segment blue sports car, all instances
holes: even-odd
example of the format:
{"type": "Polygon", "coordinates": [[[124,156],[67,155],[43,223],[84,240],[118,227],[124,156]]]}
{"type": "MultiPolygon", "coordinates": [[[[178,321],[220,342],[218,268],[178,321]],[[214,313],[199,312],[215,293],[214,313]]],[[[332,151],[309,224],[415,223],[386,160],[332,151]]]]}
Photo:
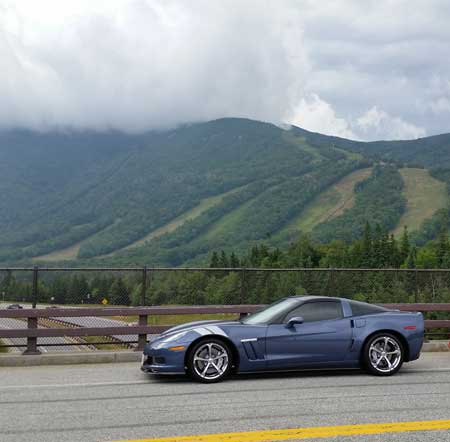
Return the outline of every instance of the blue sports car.
{"type": "Polygon", "coordinates": [[[402,312],[343,298],[305,296],[285,298],[258,312],[236,321],[197,321],[171,328],[148,343],[144,350],[141,369],[147,373],[170,374],[188,374],[197,381],[208,383],[221,381],[232,373],[318,368],[363,367],[371,374],[385,376],[395,374],[404,363],[419,358],[424,336],[424,321],[421,313],[402,312]]]}

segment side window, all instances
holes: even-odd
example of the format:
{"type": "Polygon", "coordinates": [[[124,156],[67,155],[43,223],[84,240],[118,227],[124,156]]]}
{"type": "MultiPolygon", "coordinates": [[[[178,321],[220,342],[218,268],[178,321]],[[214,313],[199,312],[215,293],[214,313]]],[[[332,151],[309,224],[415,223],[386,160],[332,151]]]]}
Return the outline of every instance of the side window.
{"type": "Polygon", "coordinates": [[[312,322],[326,320],[339,319],[343,317],[341,303],[336,301],[319,301],[315,302],[310,302],[302,305],[296,308],[287,314],[283,322],[286,323],[293,317],[303,317],[304,322],[312,322]]]}
{"type": "Polygon", "coordinates": [[[368,304],[363,302],[353,301],[354,300],[350,301],[349,301],[352,311],[352,315],[355,316],[360,316],[373,314],[380,313],[388,311],[388,310],[382,307],[375,305],[368,304]]]}

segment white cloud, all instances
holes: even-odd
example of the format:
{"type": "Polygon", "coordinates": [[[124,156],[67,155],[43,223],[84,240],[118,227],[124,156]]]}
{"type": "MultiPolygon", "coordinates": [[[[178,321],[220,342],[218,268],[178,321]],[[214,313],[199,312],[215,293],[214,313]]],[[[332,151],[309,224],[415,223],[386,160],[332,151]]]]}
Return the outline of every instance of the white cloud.
{"type": "Polygon", "coordinates": [[[136,131],[228,116],[241,116],[279,122],[286,111],[298,101],[307,63],[302,41],[301,29],[296,25],[298,11],[287,6],[278,9],[278,3],[269,3],[263,8],[257,0],[242,2],[236,0],[224,2],[197,1],[189,4],[183,1],[141,0],[97,2],[75,1],[56,2],[47,0],[26,2],[18,1],[1,3],[0,18],[0,126],[52,127],[57,126],[85,127],[97,129],[112,128],[136,131]]]}
{"type": "Polygon", "coordinates": [[[382,138],[387,139],[413,139],[426,136],[426,130],[405,121],[402,118],[390,115],[386,112],[377,108],[377,106],[374,106],[363,115],[357,119],[356,124],[358,131],[364,139],[378,139],[382,138]]]}
{"type": "Polygon", "coordinates": [[[450,2],[443,0],[428,2],[420,0],[369,0],[346,0],[344,8],[340,1],[288,0],[281,2],[274,0],[198,0],[191,2],[180,0],[0,0],[0,127],[22,126],[41,129],[63,127],[99,129],[112,128],[137,131],[229,116],[241,116],[278,123],[287,119],[312,130],[341,136],[365,139],[411,137],[450,131],[448,116],[450,101],[450,26],[450,2]]]}
{"type": "Polygon", "coordinates": [[[343,118],[337,117],[336,113],[330,104],[323,100],[317,94],[310,94],[300,100],[299,105],[295,108],[293,116],[287,120],[292,124],[301,127],[310,131],[330,135],[334,135],[345,138],[356,139],[357,137],[351,130],[347,121],[343,118]]]}
{"type": "Polygon", "coordinates": [[[344,118],[337,115],[335,109],[328,103],[315,94],[309,94],[306,98],[302,98],[293,115],[288,121],[292,124],[311,131],[356,140],[363,140],[370,141],[380,139],[388,139],[392,140],[407,139],[413,139],[426,136],[426,130],[422,128],[405,121],[399,117],[391,115],[375,106],[374,106],[362,115],[354,119],[350,118],[344,118]]]}
{"type": "Polygon", "coordinates": [[[430,106],[432,110],[435,114],[448,113],[450,112],[450,99],[446,97],[440,97],[434,101],[430,104],[430,106]]]}

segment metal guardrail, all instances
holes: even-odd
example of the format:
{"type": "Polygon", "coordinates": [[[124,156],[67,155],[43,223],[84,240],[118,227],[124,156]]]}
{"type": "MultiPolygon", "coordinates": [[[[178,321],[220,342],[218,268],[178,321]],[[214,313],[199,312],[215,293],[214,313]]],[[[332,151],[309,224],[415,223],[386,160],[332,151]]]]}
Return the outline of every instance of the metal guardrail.
{"type": "MultiPolygon", "coordinates": [[[[148,325],[148,317],[154,315],[212,314],[236,314],[243,315],[254,312],[263,307],[263,305],[212,305],[208,306],[176,306],[109,308],[52,308],[42,309],[0,310],[0,318],[27,319],[27,327],[20,329],[0,329],[0,338],[27,338],[27,347],[24,354],[39,354],[37,343],[37,339],[43,337],[63,337],[68,336],[72,337],[95,336],[124,335],[138,335],[137,350],[142,350],[147,340],[147,335],[160,333],[171,327],[170,325],[162,326],[148,325]],[[104,327],[38,328],[38,318],[91,317],[93,316],[100,317],[111,316],[138,317],[137,325],[118,327],[104,327]]],[[[450,312],[450,304],[443,303],[427,304],[419,303],[417,304],[383,304],[384,307],[406,311],[437,312],[450,312]]],[[[450,320],[425,320],[425,329],[450,329],[450,320]]]]}

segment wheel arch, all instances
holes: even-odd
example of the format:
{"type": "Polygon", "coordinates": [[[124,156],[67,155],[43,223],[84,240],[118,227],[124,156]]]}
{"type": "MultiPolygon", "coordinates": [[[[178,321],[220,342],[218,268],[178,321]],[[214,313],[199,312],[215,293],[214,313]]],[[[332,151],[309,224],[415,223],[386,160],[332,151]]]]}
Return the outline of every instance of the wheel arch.
{"type": "Polygon", "coordinates": [[[240,360],[239,352],[235,344],[229,338],[222,335],[214,334],[210,334],[208,335],[199,337],[190,343],[185,353],[184,364],[185,368],[187,365],[187,361],[191,351],[195,345],[202,341],[206,341],[211,338],[224,342],[230,349],[232,353],[233,365],[232,363],[233,371],[237,371],[239,366],[240,360]]]}
{"type": "Polygon", "coordinates": [[[399,332],[395,330],[389,329],[382,329],[374,331],[365,338],[362,346],[360,352],[360,359],[362,362],[364,350],[367,343],[372,337],[378,334],[387,333],[391,334],[398,338],[402,345],[405,352],[404,358],[404,362],[408,362],[410,355],[410,351],[408,342],[404,335],[399,332]]]}

